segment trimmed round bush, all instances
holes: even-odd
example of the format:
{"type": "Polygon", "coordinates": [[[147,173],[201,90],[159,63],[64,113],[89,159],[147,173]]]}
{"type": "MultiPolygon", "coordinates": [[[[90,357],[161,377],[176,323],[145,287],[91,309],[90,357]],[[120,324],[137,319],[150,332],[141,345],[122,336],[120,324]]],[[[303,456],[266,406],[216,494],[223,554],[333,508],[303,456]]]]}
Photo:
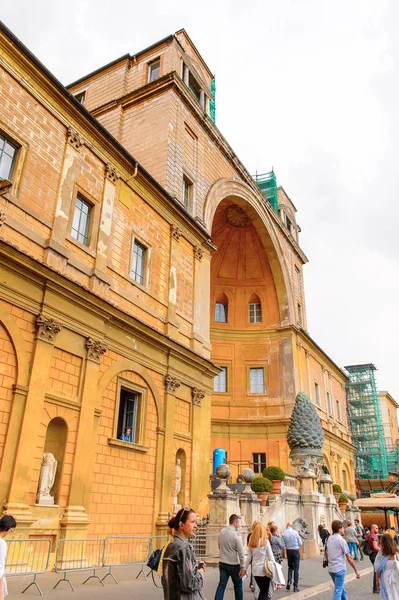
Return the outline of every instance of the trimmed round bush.
{"type": "Polygon", "coordinates": [[[338,484],[334,484],[333,487],[333,492],[338,493],[342,493],[342,488],[338,484]]]}
{"type": "Polygon", "coordinates": [[[349,502],[349,498],[345,495],[341,493],[340,498],[339,496],[339,501],[337,502],[342,503],[348,504],[347,503],[349,502]]]}
{"type": "Polygon", "coordinates": [[[264,477],[256,477],[251,484],[251,488],[253,492],[257,493],[270,492],[273,490],[273,485],[270,480],[264,477]]]}
{"type": "Polygon", "coordinates": [[[264,477],[270,480],[277,480],[284,481],[285,479],[285,474],[283,470],[279,467],[274,466],[270,466],[270,467],[265,468],[262,473],[263,477],[264,477]]]}

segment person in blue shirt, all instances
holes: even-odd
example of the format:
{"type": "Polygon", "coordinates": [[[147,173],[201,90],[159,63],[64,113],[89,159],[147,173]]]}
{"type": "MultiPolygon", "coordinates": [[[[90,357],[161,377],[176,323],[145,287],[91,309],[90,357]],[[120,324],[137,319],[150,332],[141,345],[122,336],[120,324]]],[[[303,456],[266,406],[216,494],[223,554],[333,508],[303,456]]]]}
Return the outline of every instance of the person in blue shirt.
{"type": "Polygon", "coordinates": [[[126,427],[124,431],[120,436],[120,440],[128,442],[132,442],[132,431],[130,427],[126,427]]]}
{"type": "Polygon", "coordinates": [[[299,579],[299,574],[300,556],[299,549],[302,545],[302,541],[297,531],[293,530],[291,522],[286,524],[286,530],[281,534],[286,548],[288,567],[288,573],[286,589],[289,590],[292,582],[292,575],[293,577],[293,591],[298,593],[299,589],[298,585],[299,579]]]}

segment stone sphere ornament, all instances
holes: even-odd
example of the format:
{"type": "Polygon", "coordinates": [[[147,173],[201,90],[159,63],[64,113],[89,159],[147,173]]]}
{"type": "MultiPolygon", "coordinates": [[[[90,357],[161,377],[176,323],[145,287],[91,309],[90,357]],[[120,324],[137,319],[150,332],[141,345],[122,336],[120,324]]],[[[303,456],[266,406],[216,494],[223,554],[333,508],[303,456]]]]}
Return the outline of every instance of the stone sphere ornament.
{"type": "Polygon", "coordinates": [[[245,483],[252,483],[255,477],[255,474],[253,470],[249,468],[244,468],[241,474],[242,477],[245,483]]]}
{"type": "Polygon", "coordinates": [[[228,479],[230,476],[231,471],[229,466],[226,464],[220,464],[216,469],[216,475],[217,475],[219,479],[228,479]]]}

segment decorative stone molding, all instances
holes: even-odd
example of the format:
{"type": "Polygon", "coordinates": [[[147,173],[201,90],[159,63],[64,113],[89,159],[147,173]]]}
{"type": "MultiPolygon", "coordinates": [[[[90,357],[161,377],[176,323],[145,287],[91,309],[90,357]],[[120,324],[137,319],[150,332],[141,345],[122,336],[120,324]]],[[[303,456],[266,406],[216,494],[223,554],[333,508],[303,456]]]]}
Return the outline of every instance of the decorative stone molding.
{"type": "Polygon", "coordinates": [[[327,370],[325,366],[323,365],[321,366],[322,370],[322,373],[325,374],[327,370]]]}
{"type": "Polygon", "coordinates": [[[205,392],[202,390],[198,388],[193,388],[192,391],[192,399],[193,405],[197,406],[201,406],[202,401],[205,396],[205,392]]]}
{"type": "Polygon", "coordinates": [[[86,341],[87,355],[87,359],[96,362],[100,362],[101,356],[105,353],[107,349],[107,345],[99,341],[89,337],[86,341]]]}
{"type": "Polygon", "coordinates": [[[235,204],[233,204],[227,208],[224,214],[225,221],[230,225],[236,228],[245,228],[251,226],[251,221],[250,219],[242,208],[235,204]]]}
{"type": "Polygon", "coordinates": [[[309,359],[310,355],[310,351],[307,349],[305,349],[305,355],[306,359],[309,359]]]}
{"type": "Polygon", "coordinates": [[[330,455],[332,459],[333,458],[334,459],[336,455],[336,453],[332,451],[330,451],[330,455]]]}
{"type": "Polygon", "coordinates": [[[199,246],[195,246],[194,249],[194,254],[195,258],[201,261],[203,257],[203,253],[204,255],[202,248],[199,246]]]}
{"type": "Polygon", "coordinates": [[[298,350],[301,350],[303,346],[302,345],[300,341],[298,340],[297,339],[296,346],[298,350]]]}
{"type": "Polygon", "coordinates": [[[171,231],[172,237],[178,241],[179,241],[180,237],[182,234],[182,233],[181,229],[177,226],[173,224],[171,226],[171,231]]]}
{"type": "Polygon", "coordinates": [[[62,328],[62,324],[57,322],[52,318],[46,318],[41,314],[36,318],[35,327],[36,338],[53,344],[56,334],[60,332],[62,328]]]}
{"type": "Polygon", "coordinates": [[[164,388],[166,393],[169,393],[174,394],[179,387],[180,387],[181,383],[177,378],[172,376],[168,374],[169,375],[165,375],[164,380],[164,388]]]}
{"type": "Polygon", "coordinates": [[[107,163],[105,169],[105,175],[112,183],[116,183],[117,181],[121,176],[121,175],[117,170],[111,163],[107,163]]]}
{"type": "Polygon", "coordinates": [[[5,211],[1,209],[0,212],[0,229],[6,221],[6,213],[5,211]]]}
{"type": "Polygon", "coordinates": [[[73,146],[77,151],[80,147],[80,146],[84,145],[84,138],[80,135],[78,131],[71,126],[69,126],[67,132],[67,142],[73,146]]]}

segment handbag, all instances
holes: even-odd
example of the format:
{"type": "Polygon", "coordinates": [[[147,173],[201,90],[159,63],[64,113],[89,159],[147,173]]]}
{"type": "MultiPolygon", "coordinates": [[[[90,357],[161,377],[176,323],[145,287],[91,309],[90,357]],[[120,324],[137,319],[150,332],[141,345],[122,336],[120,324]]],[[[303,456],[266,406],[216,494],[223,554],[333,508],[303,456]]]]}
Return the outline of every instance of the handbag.
{"type": "Polygon", "coordinates": [[[273,577],[273,561],[272,561],[267,557],[266,556],[264,563],[264,570],[265,576],[272,580],[273,577]]]}

